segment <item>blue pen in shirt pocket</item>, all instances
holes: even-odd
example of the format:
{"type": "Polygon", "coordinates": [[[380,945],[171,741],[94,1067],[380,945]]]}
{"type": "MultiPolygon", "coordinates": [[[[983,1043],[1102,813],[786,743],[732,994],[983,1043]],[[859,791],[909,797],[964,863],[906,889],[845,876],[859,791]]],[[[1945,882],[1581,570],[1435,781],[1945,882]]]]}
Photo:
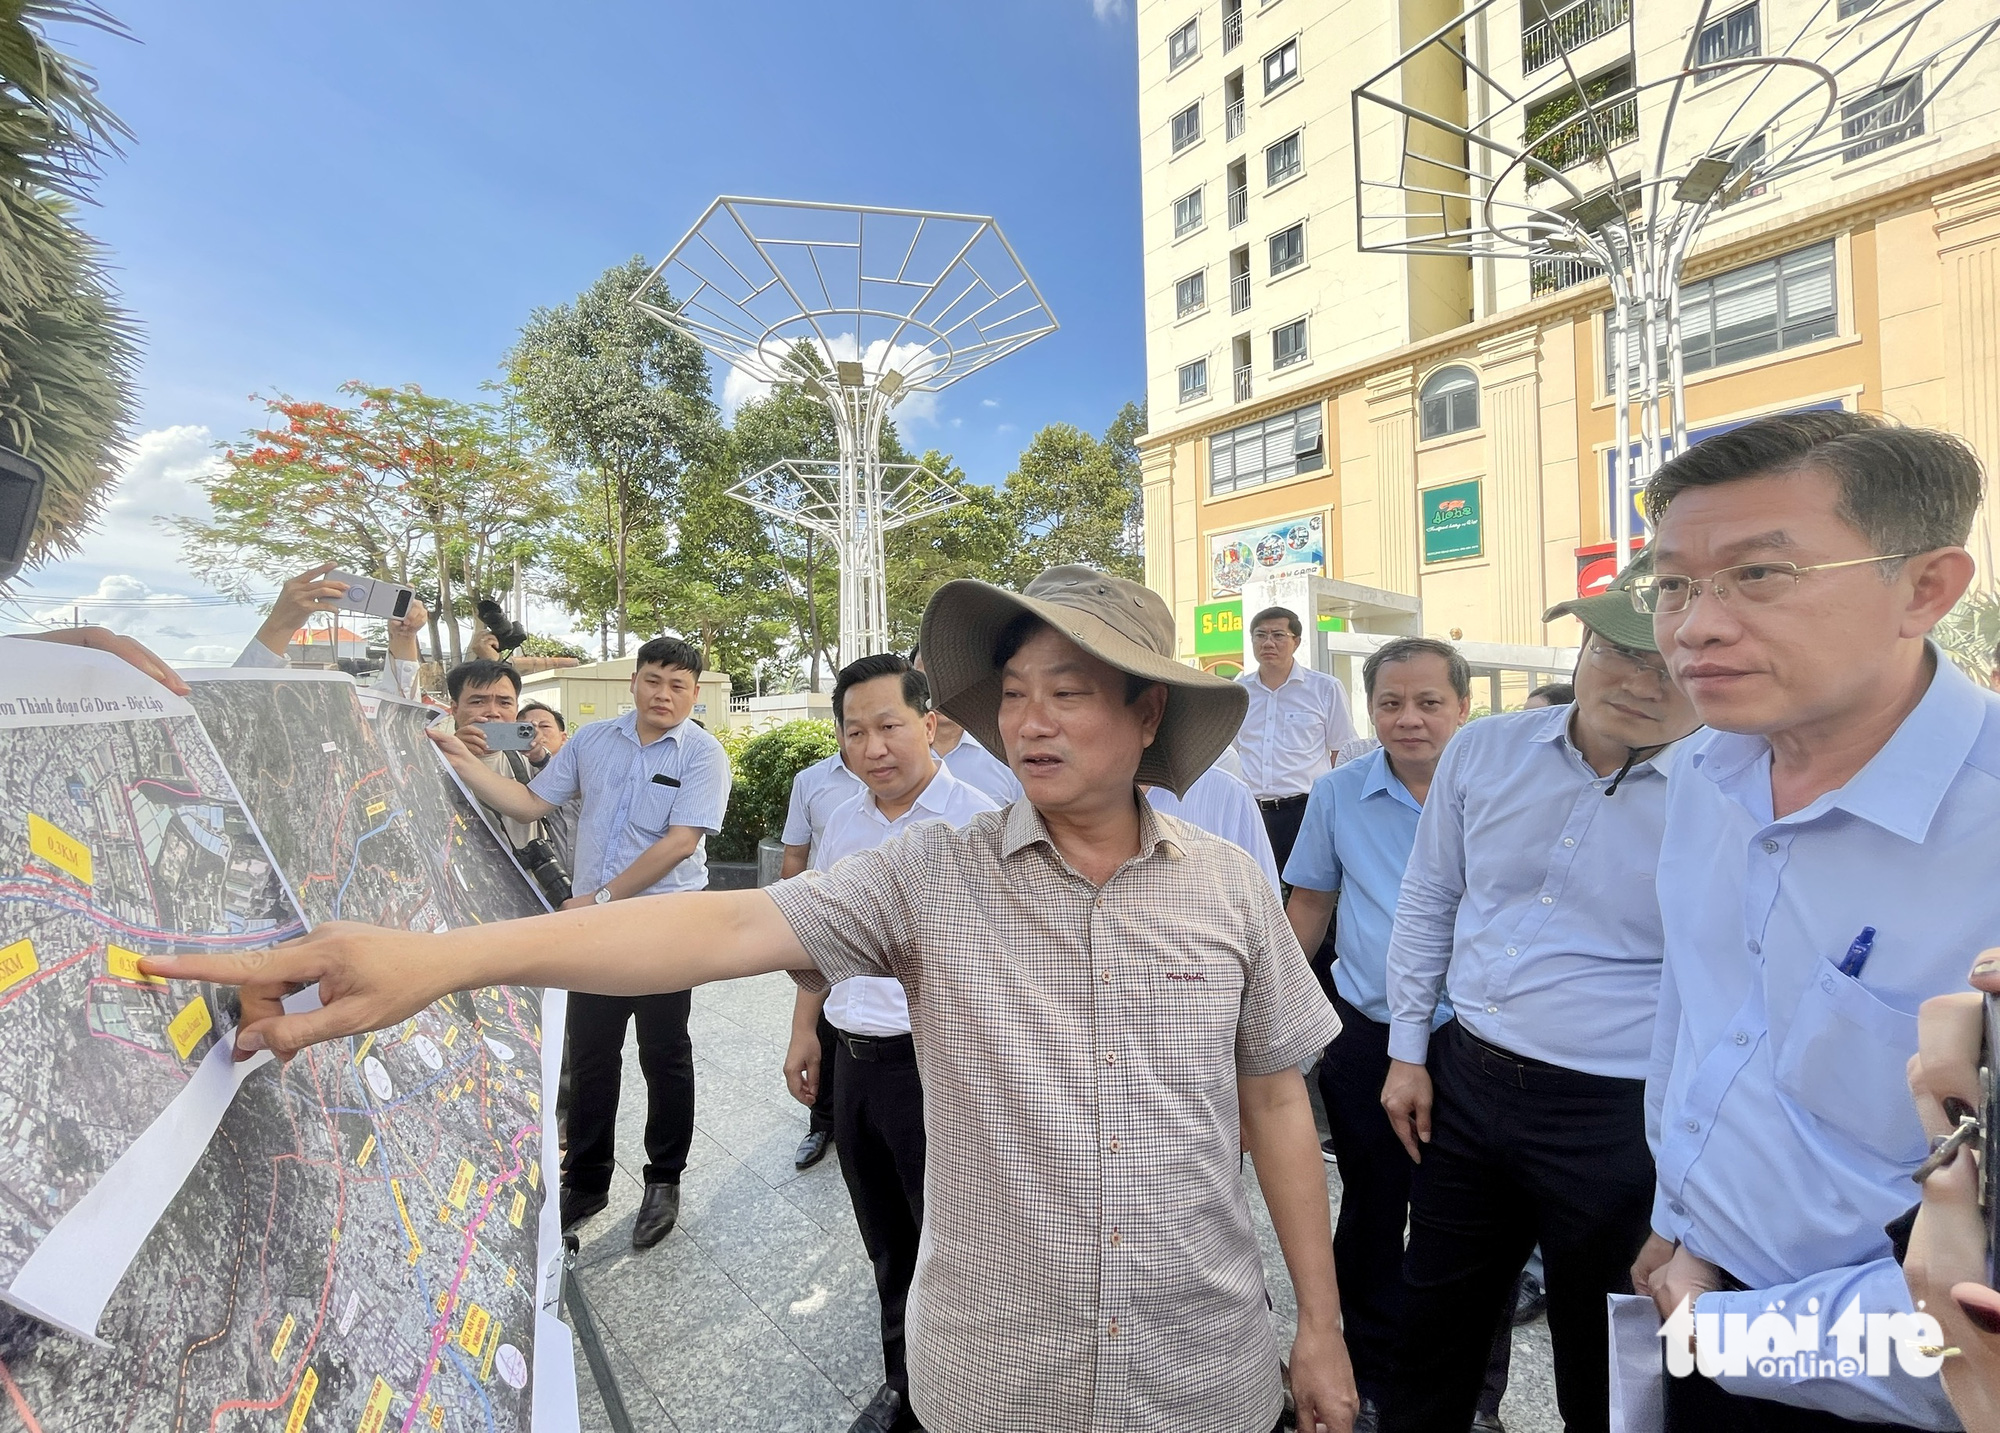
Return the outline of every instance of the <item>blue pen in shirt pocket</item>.
{"type": "Polygon", "coordinates": [[[1858,978],[1866,964],[1871,952],[1877,932],[1875,927],[1867,926],[1859,933],[1838,965],[1839,973],[1850,978],[1858,978]]]}

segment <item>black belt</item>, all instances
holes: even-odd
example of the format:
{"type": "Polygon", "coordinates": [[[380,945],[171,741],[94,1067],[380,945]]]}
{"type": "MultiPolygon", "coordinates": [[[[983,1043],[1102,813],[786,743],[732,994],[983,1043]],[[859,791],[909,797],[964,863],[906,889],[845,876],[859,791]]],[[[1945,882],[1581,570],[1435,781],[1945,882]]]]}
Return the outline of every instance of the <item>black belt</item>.
{"type": "Polygon", "coordinates": [[[907,1033],[891,1036],[865,1036],[852,1034],[834,1027],[834,1032],[852,1059],[869,1062],[914,1058],[913,1036],[907,1033]]]}
{"type": "Polygon", "coordinates": [[[1274,798],[1257,798],[1257,804],[1260,809],[1266,811],[1284,810],[1306,803],[1310,797],[1308,792],[1274,798]]]}
{"type": "Polygon", "coordinates": [[[1644,1080],[1593,1074],[1522,1055],[1493,1044],[1477,1036],[1458,1019],[1451,1020],[1437,1033],[1458,1039],[1467,1062],[1488,1077],[1523,1090],[1532,1091],[1601,1094],[1635,1099],[1643,1096],[1644,1080]]]}

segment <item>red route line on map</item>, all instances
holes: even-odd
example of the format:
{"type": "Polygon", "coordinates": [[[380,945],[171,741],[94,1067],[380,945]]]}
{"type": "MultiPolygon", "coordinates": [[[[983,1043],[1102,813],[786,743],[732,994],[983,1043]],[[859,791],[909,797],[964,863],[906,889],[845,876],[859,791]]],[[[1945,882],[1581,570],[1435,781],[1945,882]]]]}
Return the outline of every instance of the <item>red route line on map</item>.
{"type": "Polygon", "coordinates": [[[25,1399],[12,1377],[4,1359],[0,1359],[0,1383],[4,1383],[9,1398],[25,1426],[28,1433],[44,1433],[25,1399]]]}
{"type": "Polygon", "coordinates": [[[41,968],[34,976],[0,996],[0,1010],[48,980],[102,950],[103,946],[92,946],[85,949],[53,965],[41,968]]]}

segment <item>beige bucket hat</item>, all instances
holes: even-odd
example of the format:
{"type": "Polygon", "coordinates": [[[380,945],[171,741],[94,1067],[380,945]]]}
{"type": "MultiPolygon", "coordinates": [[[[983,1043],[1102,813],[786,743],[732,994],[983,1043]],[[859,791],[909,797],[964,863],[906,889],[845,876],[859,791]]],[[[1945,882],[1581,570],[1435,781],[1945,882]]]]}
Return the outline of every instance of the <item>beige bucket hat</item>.
{"type": "Polygon", "coordinates": [[[1238,684],[1174,660],[1174,618],[1161,597],[1144,586],[1076,564],[1048,569],[1019,593],[967,578],[946,583],[929,599],[919,644],[935,703],[993,753],[1004,756],[998,722],[1001,682],[993,657],[1001,633],[1018,615],[1032,614],[1094,656],[1121,671],[1167,686],[1168,700],[1156,738],[1142,756],[1136,781],[1167,788],[1181,797],[1234,738],[1248,706],[1248,693],[1238,684]]]}

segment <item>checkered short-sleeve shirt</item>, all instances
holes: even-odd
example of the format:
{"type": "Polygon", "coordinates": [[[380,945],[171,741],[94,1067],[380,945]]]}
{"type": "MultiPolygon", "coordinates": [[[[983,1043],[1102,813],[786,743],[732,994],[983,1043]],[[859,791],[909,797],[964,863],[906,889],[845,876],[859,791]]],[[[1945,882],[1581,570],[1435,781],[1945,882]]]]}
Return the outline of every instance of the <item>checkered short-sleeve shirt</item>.
{"type": "Polygon", "coordinates": [[[852,976],[893,974],[905,983],[924,1091],[928,1147],[926,1222],[907,1314],[912,1409],[935,1433],[1267,1433],[1281,1408],[1279,1356],[1239,1165],[1238,1078],[1297,1068],[1314,1058],[1340,1029],[1265,879],[1242,850],[1140,803],[1141,851],[1098,889],[1059,856],[1034,806],[1023,800],[955,830],[938,822],[769,890],[819,970],[796,976],[809,989],[852,976]]]}

